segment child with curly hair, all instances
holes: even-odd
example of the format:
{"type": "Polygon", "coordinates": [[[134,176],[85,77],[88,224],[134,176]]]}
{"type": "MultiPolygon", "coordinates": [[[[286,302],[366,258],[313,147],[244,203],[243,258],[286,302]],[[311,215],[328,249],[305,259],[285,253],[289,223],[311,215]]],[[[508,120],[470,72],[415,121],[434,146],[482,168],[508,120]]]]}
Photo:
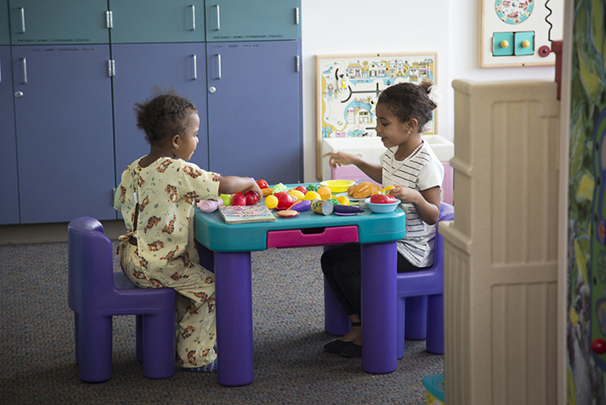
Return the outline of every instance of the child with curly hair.
{"type": "Polygon", "coordinates": [[[189,161],[197,147],[200,119],[196,108],[190,101],[175,94],[169,93],[159,95],[144,103],[135,104],[138,127],[143,130],[150,145],[150,152],[129,165],[124,171],[114,199],[114,208],[122,213],[127,231],[120,239],[119,251],[121,267],[129,279],[140,288],[174,288],[177,292],[177,353],[179,366],[186,369],[211,372],[217,370],[214,273],[201,266],[194,240],[194,210],[197,201],[211,199],[217,200],[222,193],[228,194],[251,190],[262,197],[262,193],[253,178],[226,176],[203,170],[189,161]]]}

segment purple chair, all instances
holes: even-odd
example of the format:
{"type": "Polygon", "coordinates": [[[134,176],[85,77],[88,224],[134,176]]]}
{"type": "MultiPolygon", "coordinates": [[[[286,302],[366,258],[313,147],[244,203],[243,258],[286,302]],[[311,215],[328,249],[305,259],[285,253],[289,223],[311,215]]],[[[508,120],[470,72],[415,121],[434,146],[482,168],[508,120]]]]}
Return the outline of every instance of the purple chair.
{"type": "MultiPolygon", "coordinates": [[[[397,356],[400,360],[404,355],[404,349],[405,339],[418,340],[427,339],[426,345],[427,351],[437,354],[444,354],[444,348],[443,271],[443,237],[436,232],[434,264],[428,269],[414,272],[397,274],[398,317],[397,322],[397,356]]],[[[330,334],[339,335],[344,335],[351,327],[348,319],[325,279],[324,284],[325,318],[325,331],[330,334]]],[[[454,207],[447,203],[441,203],[440,216],[438,222],[454,220],[454,207]]]]}
{"type": "Polygon", "coordinates": [[[113,272],[112,256],[113,252],[111,241],[105,234],[100,221],[90,217],[80,217],[70,222],[68,226],[69,273],[68,302],[75,315],[75,341],[76,359],[80,369],[80,378],[87,382],[99,382],[109,380],[112,374],[112,316],[125,315],[136,315],[136,333],[137,359],[143,363],[143,375],[149,378],[159,379],[173,376],[175,367],[175,343],[176,297],[175,292],[172,288],[152,289],[137,288],[122,272],[113,272]]]}

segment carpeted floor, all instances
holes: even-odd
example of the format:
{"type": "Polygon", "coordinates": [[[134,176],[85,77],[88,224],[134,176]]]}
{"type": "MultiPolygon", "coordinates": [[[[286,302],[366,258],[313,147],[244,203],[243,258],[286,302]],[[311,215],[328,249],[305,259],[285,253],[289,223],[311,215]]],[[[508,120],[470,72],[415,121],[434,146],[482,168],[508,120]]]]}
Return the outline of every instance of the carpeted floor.
{"type": "Polygon", "coordinates": [[[135,360],[134,317],[114,317],[114,366],[112,379],[104,383],[90,384],[81,382],[74,359],[73,316],[67,305],[67,242],[17,245],[0,245],[1,268],[0,291],[2,308],[0,338],[0,404],[7,404],[199,404],[425,404],[425,391],[422,384],[422,376],[443,373],[443,356],[429,354],[425,349],[425,341],[406,341],[406,353],[395,372],[383,375],[372,375],[361,370],[361,359],[349,359],[323,352],[322,345],[335,338],[323,332],[323,287],[319,261],[322,248],[287,249],[253,252],[253,297],[255,381],[245,387],[224,387],[218,384],[215,374],[197,373],[178,370],[172,378],[164,380],[150,380],[143,377],[141,365],[135,360]]]}

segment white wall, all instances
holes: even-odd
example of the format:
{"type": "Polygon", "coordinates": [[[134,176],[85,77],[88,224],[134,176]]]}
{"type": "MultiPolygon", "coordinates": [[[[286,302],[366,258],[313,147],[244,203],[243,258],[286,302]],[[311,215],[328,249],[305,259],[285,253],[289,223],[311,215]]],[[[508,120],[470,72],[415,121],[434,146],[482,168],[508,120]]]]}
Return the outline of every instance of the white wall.
{"type": "Polygon", "coordinates": [[[493,80],[530,79],[554,79],[555,71],[553,67],[498,68],[482,69],[477,67],[478,0],[425,0],[421,1],[403,0],[302,0],[303,112],[304,142],[304,182],[316,182],[316,91],[315,56],[333,54],[406,52],[415,51],[438,51],[437,79],[443,95],[438,114],[438,133],[454,142],[454,119],[453,92],[450,84],[455,79],[493,80]]]}

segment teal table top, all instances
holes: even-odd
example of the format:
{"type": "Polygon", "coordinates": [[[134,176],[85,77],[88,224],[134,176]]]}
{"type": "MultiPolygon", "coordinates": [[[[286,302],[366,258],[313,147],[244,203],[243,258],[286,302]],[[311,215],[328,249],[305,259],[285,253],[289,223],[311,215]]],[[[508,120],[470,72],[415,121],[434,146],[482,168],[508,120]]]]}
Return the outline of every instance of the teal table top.
{"type": "MultiPolygon", "coordinates": [[[[226,224],[219,212],[205,213],[196,208],[194,231],[196,240],[211,250],[221,252],[240,252],[266,250],[268,232],[291,230],[315,230],[326,228],[357,226],[358,242],[363,243],[377,243],[395,241],[405,237],[405,213],[401,208],[397,208],[393,213],[383,214],[372,213],[366,206],[363,212],[351,216],[325,215],[315,213],[310,210],[302,213],[292,218],[282,218],[274,214],[276,221],[270,222],[235,224],[226,224]]],[[[309,245],[322,245],[318,243],[309,245]]]]}

